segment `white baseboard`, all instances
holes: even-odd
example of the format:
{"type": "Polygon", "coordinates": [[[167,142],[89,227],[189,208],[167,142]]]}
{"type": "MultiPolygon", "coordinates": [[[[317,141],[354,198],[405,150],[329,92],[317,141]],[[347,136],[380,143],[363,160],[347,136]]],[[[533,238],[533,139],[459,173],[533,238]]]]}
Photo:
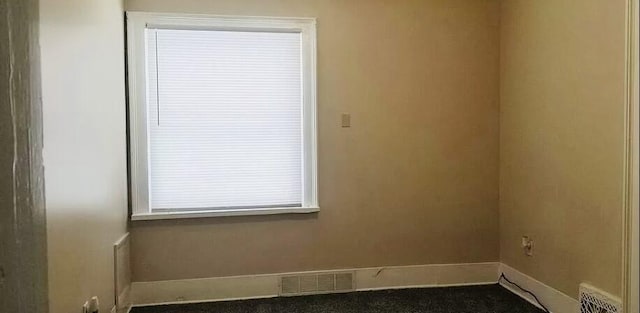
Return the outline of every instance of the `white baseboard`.
{"type": "MultiPolygon", "coordinates": [[[[523,288],[528,290],[535,294],[537,297],[548,310],[553,313],[575,313],[579,312],[579,302],[575,299],[511,267],[505,264],[500,264],[500,273],[503,273],[510,280],[523,288]]],[[[502,280],[500,284],[517,295],[538,307],[540,307],[533,297],[514,286],[502,280]]]]}
{"type": "Polygon", "coordinates": [[[128,306],[120,308],[119,309],[116,305],[112,310],[112,313],[129,313],[131,311],[132,307],[133,306],[129,305],[128,306]]]}
{"type": "Polygon", "coordinates": [[[119,313],[127,312],[127,309],[131,307],[131,284],[129,281],[129,285],[126,285],[120,294],[116,299],[117,302],[116,305],[118,312],[119,313]]]}
{"type": "Polygon", "coordinates": [[[132,282],[130,298],[134,306],[141,306],[159,304],[199,302],[275,297],[279,294],[279,279],[283,276],[317,273],[325,273],[350,271],[355,273],[354,280],[357,291],[402,288],[431,287],[495,284],[498,280],[500,263],[496,262],[487,263],[451,264],[420,265],[410,266],[394,266],[318,271],[299,273],[286,273],[210,278],[145,282],[132,282]]]}
{"type": "Polygon", "coordinates": [[[129,313],[132,307],[130,306],[124,308],[118,309],[117,306],[113,306],[111,310],[111,313],[129,313]]]}
{"type": "MultiPolygon", "coordinates": [[[[579,305],[577,300],[506,265],[496,262],[487,263],[447,264],[403,266],[395,266],[287,273],[208,278],[144,282],[133,282],[130,289],[133,306],[144,306],[162,304],[204,302],[277,297],[279,293],[280,277],[285,276],[320,273],[342,272],[349,271],[355,274],[354,278],[356,291],[409,288],[458,286],[495,284],[502,272],[512,281],[535,294],[551,313],[578,313],[579,305]]],[[[532,297],[506,282],[501,281],[502,286],[531,303],[540,307],[532,297]]]]}

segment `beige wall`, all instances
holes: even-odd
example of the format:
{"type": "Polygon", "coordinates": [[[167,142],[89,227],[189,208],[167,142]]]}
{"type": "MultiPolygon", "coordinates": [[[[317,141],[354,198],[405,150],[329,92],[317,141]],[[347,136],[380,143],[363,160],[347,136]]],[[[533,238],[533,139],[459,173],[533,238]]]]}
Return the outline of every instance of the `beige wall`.
{"type": "Polygon", "coordinates": [[[501,27],[500,202],[501,260],[507,264],[576,298],[579,282],[588,282],[613,294],[621,294],[621,246],[624,119],[625,1],[579,0],[511,0],[501,2],[501,27]],[[535,240],[534,257],[525,257],[520,246],[521,235],[529,235],[535,240]]]}
{"type": "Polygon", "coordinates": [[[101,312],[109,312],[114,304],[113,244],[126,230],[126,140],[125,133],[123,13],[121,0],[41,0],[41,34],[45,164],[49,265],[50,313],[80,312],[82,304],[92,295],[100,296],[101,312]]]}
{"type": "Polygon", "coordinates": [[[319,194],[321,213],[301,216],[243,217],[135,223],[132,228],[132,264],[135,281],[146,281],[370,266],[497,261],[499,256],[498,235],[498,107],[499,10],[497,1],[416,0],[412,1],[368,0],[242,0],[234,1],[212,0],[128,0],[126,6],[131,10],[248,15],[318,17],[319,194]],[[341,112],[352,113],[352,128],[340,128],[341,112]]]}

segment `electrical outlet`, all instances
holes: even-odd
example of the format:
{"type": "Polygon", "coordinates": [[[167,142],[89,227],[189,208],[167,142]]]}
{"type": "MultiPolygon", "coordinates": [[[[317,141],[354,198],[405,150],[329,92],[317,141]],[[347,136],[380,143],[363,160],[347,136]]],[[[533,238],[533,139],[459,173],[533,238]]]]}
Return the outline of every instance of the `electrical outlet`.
{"type": "Polygon", "coordinates": [[[521,244],[523,249],[526,256],[533,256],[533,251],[534,243],[533,239],[528,236],[523,236],[522,238],[522,242],[521,244]]]}

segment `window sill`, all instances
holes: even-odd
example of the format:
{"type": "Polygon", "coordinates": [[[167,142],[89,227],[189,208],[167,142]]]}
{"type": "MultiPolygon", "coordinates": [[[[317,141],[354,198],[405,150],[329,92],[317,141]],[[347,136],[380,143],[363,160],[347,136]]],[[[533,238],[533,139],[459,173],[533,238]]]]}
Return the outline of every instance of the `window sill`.
{"type": "Polygon", "coordinates": [[[312,213],[319,212],[319,207],[312,207],[294,208],[289,207],[285,208],[276,208],[254,209],[239,209],[217,210],[185,211],[163,212],[132,214],[131,219],[132,221],[155,220],[176,219],[197,218],[223,217],[236,216],[251,216],[264,215],[312,213]]]}

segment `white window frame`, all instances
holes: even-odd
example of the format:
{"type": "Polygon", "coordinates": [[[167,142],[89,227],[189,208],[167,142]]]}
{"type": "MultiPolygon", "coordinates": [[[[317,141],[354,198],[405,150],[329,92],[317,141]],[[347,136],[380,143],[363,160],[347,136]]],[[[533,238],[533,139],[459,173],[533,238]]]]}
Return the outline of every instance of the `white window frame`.
{"type": "Polygon", "coordinates": [[[142,220],[252,215],[265,215],[287,213],[310,213],[319,211],[317,192],[317,141],[316,98],[316,18],[292,18],[258,17],[179,14],[136,12],[127,12],[127,39],[129,99],[130,184],[132,212],[131,220],[142,220]],[[149,153],[147,116],[146,91],[145,28],[228,30],[283,32],[301,33],[302,38],[303,150],[303,202],[301,207],[233,209],[210,209],[187,211],[181,210],[158,212],[152,212],[150,205],[148,158],[149,153]]]}

